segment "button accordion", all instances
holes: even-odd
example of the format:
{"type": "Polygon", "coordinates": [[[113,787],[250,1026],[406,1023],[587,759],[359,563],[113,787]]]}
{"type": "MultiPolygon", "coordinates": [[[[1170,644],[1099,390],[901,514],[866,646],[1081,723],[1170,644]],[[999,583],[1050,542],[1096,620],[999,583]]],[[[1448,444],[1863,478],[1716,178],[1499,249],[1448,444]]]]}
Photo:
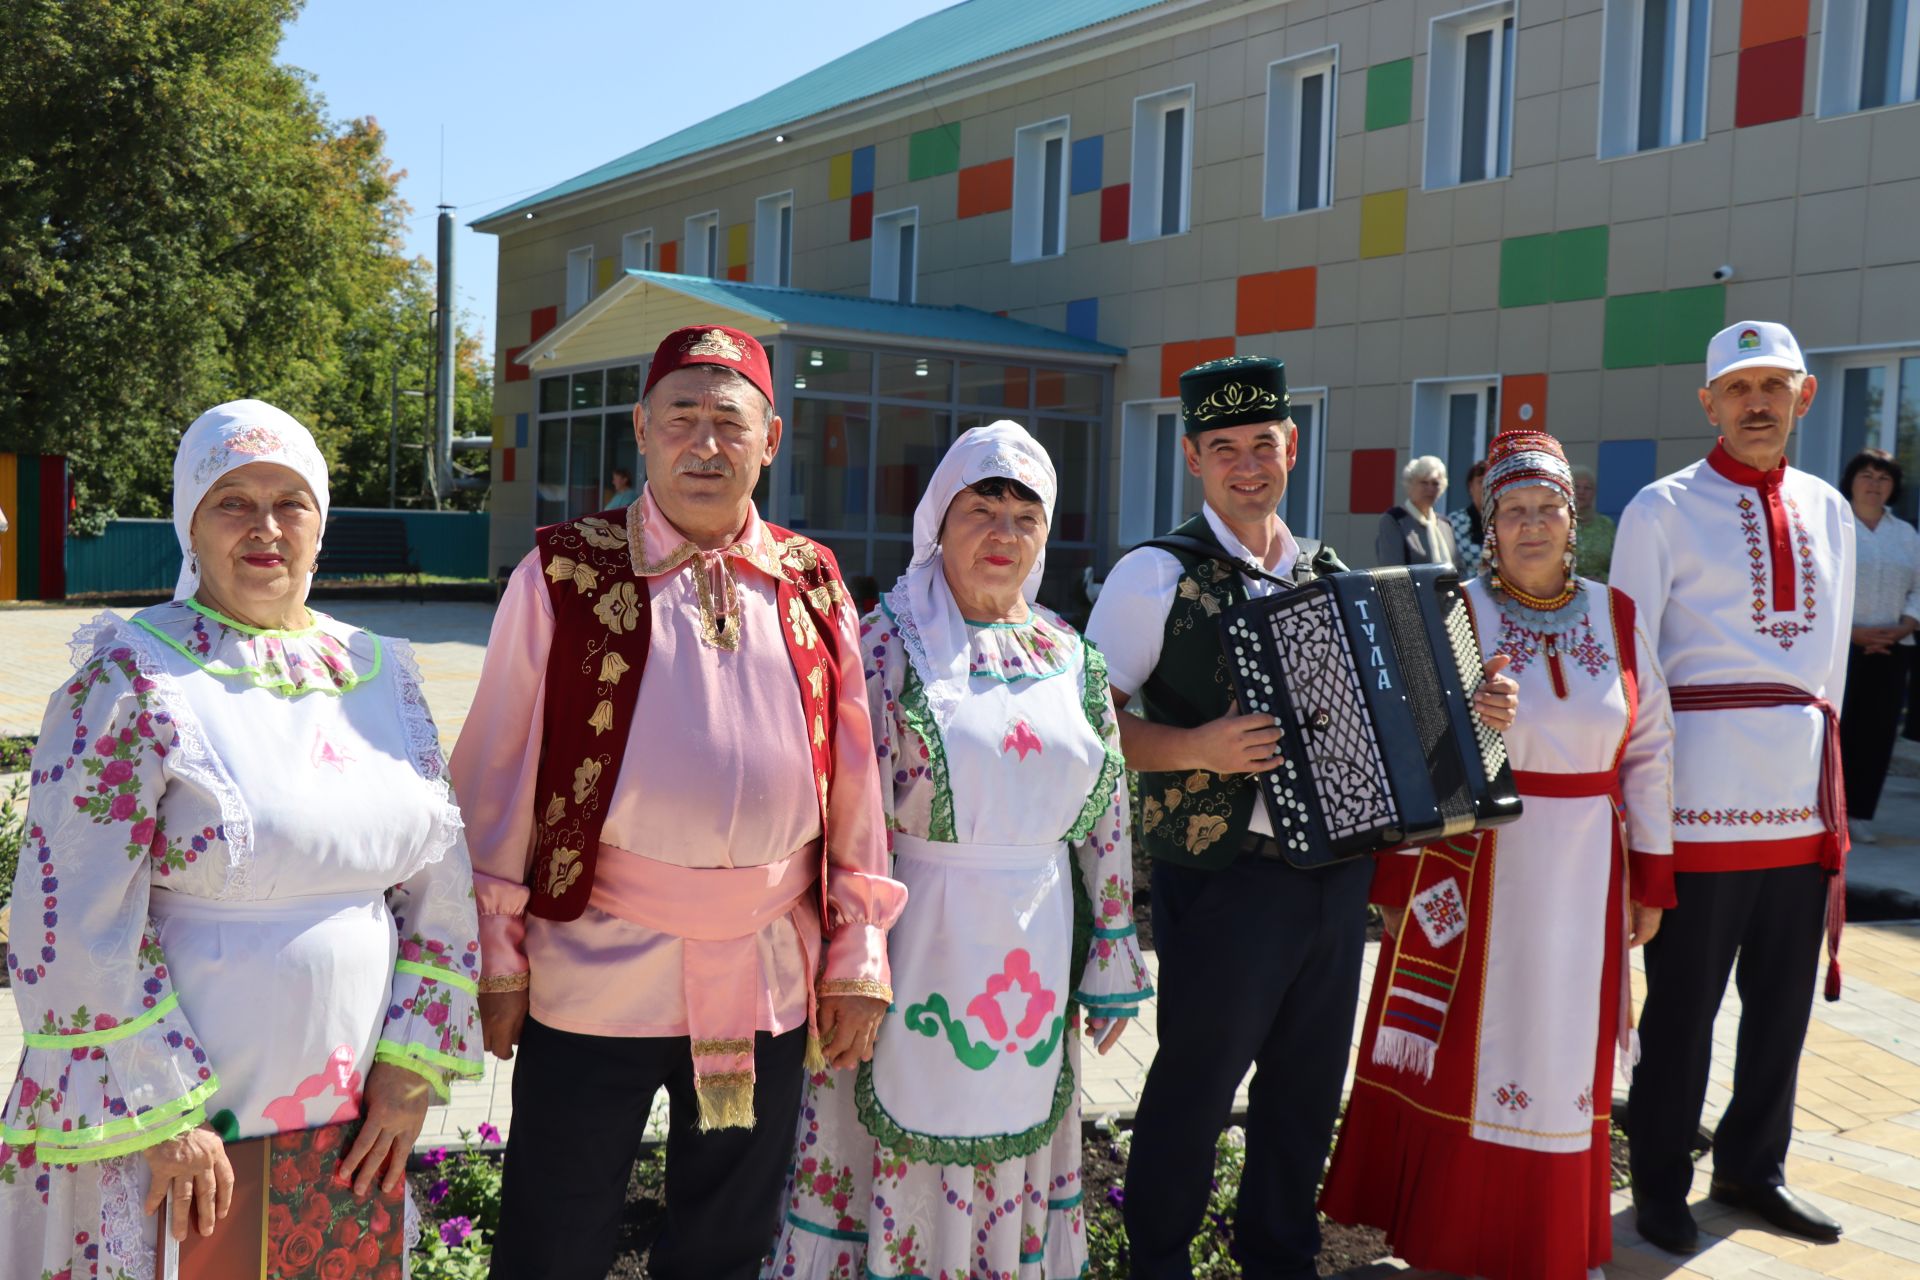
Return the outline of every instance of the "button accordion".
{"type": "Polygon", "coordinates": [[[1522,809],[1502,737],[1472,715],[1471,696],[1481,680],[1480,648],[1457,574],[1451,567],[1427,565],[1335,574],[1222,611],[1223,639],[1240,711],[1269,713],[1280,721],[1283,764],[1257,778],[1282,858],[1296,867],[1310,868],[1406,844],[1420,844],[1514,820],[1522,809]]]}

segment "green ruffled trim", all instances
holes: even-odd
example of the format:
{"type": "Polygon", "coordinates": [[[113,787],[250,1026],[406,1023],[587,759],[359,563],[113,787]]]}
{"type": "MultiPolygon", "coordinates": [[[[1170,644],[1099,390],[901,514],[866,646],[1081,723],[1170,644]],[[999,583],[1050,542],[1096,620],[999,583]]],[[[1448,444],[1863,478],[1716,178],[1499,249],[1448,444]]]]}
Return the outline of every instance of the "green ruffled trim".
{"type": "Polygon", "coordinates": [[[438,1102],[444,1103],[450,1100],[450,1084],[447,1073],[444,1069],[413,1058],[382,1043],[376,1045],[375,1062],[388,1064],[417,1076],[428,1083],[438,1102]]]}
{"type": "Polygon", "coordinates": [[[866,1244],[869,1238],[867,1232],[844,1231],[815,1224],[799,1216],[789,1208],[785,1217],[788,1224],[805,1232],[837,1241],[866,1244]]]}
{"type": "MultiPolygon", "coordinates": [[[[374,645],[372,667],[363,674],[350,670],[339,674],[345,682],[341,687],[328,683],[297,684],[287,679],[268,675],[262,668],[218,665],[205,661],[173,636],[137,615],[131,621],[210,675],[228,678],[242,678],[255,687],[292,696],[313,692],[339,697],[378,676],[384,664],[384,645],[377,633],[362,631],[374,645]]],[[[269,630],[250,627],[227,618],[190,599],[182,602],[194,611],[227,627],[251,636],[284,639],[308,638],[323,631],[319,624],[300,630],[269,630]]]]}
{"type": "Polygon", "coordinates": [[[410,1070],[436,1085],[436,1090],[443,1102],[451,1093],[445,1080],[436,1082],[425,1068],[436,1068],[455,1078],[470,1079],[481,1077],[486,1069],[483,1062],[473,1062],[421,1046],[396,1042],[383,1038],[376,1043],[375,1060],[410,1070]]]}
{"type": "Polygon", "coordinates": [[[169,994],[151,1009],[128,1021],[109,1028],[93,1031],[62,1034],[38,1032],[25,1034],[23,1040],[27,1048],[68,1049],[101,1045],[127,1038],[149,1027],[177,1007],[178,997],[176,992],[169,994]]]}
{"type": "Polygon", "coordinates": [[[399,959],[395,965],[396,972],[404,972],[444,982],[455,988],[477,996],[478,988],[475,981],[449,969],[440,968],[421,962],[399,959]]]}
{"type": "Polygon", "coordinates": [[[1140,1003],[1154,996],[1155,992],[1153,986],[1149,985],[1139,990],[1099,995],[1076,992],[1072,998],[1075,1003],[1090,1007],[1100,1007],[1095,1010],[1107,1015],[1108,1010],[1102,1006],[1131,1006],[1137,1008],[1140,1003]]]}
{"type": "Polygon", "coordinates": [[[0,1129],[0,1138],[14,1146],[33,1146],[40,1161],[51,1164],[79,1164],[117,1157],[150,1147],[207,1122],[203,1103],[221,1087],[217,1076],[195,1087],[187,1095],[137,1116],[77,1130],[60,1131],[0,1129]]]}
{"type": "Polygon", "coordinates": [[[1110,737],[1103,722],[1109,702],[1107,664],[1097,648],[1088,643],[1083,645],[1085,657],[1082,678],[1083,709],[1090,724],[1104,745],[1105,759],[1099,776],[1085,803],[1078,819],[1064,838],[1069,844],[1086,840],[1112,801],[1117,783],[1125,767],[1124,759],[1117,742],[1117,731],[1110,737]]]}
{"type": "Polygon", "coordinates": [[[1033,1154],[1048,1144],[1078,1094],[1064,1047],[1051,1112],[1047,1119],[1021,1133],[972,1137],[938,1137],[906,1129],[888,1114],[874,1091],[871,1063],[863,1063],[857,1072],[855,1097],[858,1115],[869,1134],[887,1148],[915,1162],[962,1165],[994,1163],[1033,1154]]]}
{"type": "Polygon", "coordinates": [[[906,672],[898,702],[900,716],[904,725],[918,735],[928,748],[934,793],[931,809],[928,840],[941,843],[956,843],[953,797],[943,740],[927,706],[925,690],[909,661],[903,664],[906,672]]]}

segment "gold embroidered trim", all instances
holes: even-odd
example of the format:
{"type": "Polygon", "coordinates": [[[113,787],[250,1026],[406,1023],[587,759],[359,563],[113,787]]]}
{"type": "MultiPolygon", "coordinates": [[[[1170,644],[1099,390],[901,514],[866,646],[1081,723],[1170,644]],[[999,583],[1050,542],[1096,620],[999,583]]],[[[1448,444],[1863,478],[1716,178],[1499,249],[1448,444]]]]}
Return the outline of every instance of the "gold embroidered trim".
{"type": "Polygon", "coordinates": [[[744,348],[722,329],[714,328],[687,343],[683,348],[683,355],[694,356],[719,356],[738,363],[747,357],[744,348]]]}
{"type": "Polygon", "coordinates": [[[512,992],[528,990],[530,986],[530,971],[521,971],[516,973],[477,978],[476,984],[478,991],[483,994],[512,992]]]}
{"type": "Polygon", "coordinates": [[[851,995],[883,1000],[891,1004],[894,997],[890,986],[874,980],[864,979],[836,979],[820,982],[818,990],[819,996],[851,995]]]}
{"type": "MultiPolygon", "coordinates": [[[[753,1040],[746,1038],[729,1038],[725,1039],[696,1039],[692,1041],[691,1051],[694,1056],[738,1055],[752,1053],[754,1046],[753,1040]]],[[[703,1077],[708,1080],[717,1077],[703,1077]]]]}
{"type": "Polygon", "coordinates": [[[1211,393],[1191,410],[1189,416],[1195,420],[1205,422],[1219,417],[1259,410],[1284,409],[1281,398],[1271,390],[1237,382],[1224,384],[1211,393]]]}

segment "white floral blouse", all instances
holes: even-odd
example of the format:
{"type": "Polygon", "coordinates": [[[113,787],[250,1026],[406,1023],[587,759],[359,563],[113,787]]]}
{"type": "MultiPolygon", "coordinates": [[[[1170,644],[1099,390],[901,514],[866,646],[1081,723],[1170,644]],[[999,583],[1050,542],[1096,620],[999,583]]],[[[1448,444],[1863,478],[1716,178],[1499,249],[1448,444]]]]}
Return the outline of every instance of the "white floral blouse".
{"type": "Polygon", "coordinates": [[[319,615],[306,631],[258,632],[184,601],[121,618],[106,614],[76,635],[77,674],[51,698],[32,765],[27,827],[15,884],[8,970],[28,1043],[0,1117],[0,1275],[152,1274],[151,1234],[137,1217],[148,1174],[138,1151],[205,1122],[232,1140],[354,1118],[367,1072],[379,1060],[422,1074],[444,1100],[450,1078],[480,1074],[476,922],[465,844],[410,647],[319,615]]]}

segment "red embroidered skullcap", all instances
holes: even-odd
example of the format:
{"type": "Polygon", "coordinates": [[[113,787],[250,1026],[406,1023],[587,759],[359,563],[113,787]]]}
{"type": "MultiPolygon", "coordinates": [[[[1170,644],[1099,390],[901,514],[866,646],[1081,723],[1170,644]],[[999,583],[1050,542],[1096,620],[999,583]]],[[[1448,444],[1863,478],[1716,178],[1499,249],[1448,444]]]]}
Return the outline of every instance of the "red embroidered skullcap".
{"type": "Polygon", "coordinates": [[[1483,479],[1483,490],[1489,519],[1500,497],[1510,490],[1531,485],[1546,486],[1559,491],[1571,507],[1574,502],[1573,480],[1563,448],[1554,436],[1536,429],[1511,429],[1500,432],[1490,444],[1486,459],[1487,469],[1483,479]]]}
{"type": "Polygon", "coordinates": [[[722,326],[687,326],[669,333],[658,345],[642,393],[643,397],[666,375],[689,366],[706,364],[731,369],[743,376],[773,404],[775,398],[769,362],[765,350],[755,338],[739,330],[722,326]]]}

